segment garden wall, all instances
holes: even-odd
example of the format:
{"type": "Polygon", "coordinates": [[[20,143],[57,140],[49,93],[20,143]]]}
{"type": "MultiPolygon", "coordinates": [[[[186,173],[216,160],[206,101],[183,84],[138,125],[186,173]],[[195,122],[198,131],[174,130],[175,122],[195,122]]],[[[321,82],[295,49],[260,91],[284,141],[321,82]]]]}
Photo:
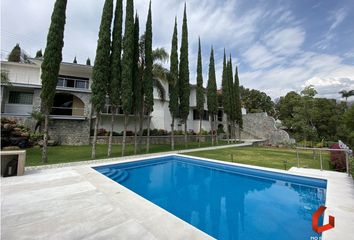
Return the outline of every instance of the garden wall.
{"type": "MultiPolygon", "coordinates": [[[[169,144],[172,137],[168,136],[150,136],[150,144],[169,144]]],[[[100,144],[108,144],[108,136],[98,136],[96,141],[100,144]]],[[[175,143],[184,143],[184,136],[182,135],[175,135],[175,143]]],[[[113,136],[113,144],[121,144],[122,142],[122,136],[113,136]]],[[[198,135],[188,135],[188,141],[191,142],[197,142],[199,137],[198,135]]],[[[211,142],[211,135],[202,135],[201,138],[201,142],[207,142],[205,141],[211,142]]],[[[134,142],[134,136],[127,136],[126,139],[127,144],[133,144],[134,142]]],[[[142,139],[142,143],[145,144],[146,142],[147,137],[143,135],[142,139]]],[[[92,138],[91,136],[90,141],[92,144],[93,136],[92,138]]]]}
{"type": "Polygon", "coordinates": [[[90,127],[89,120],[67,120],[51,119],[49,126],[49,133],[50,139],[54,140],[59,142],[59,144],[66,145],[88,145],[90,137],[89,138],[90,131],[90,127]]]}

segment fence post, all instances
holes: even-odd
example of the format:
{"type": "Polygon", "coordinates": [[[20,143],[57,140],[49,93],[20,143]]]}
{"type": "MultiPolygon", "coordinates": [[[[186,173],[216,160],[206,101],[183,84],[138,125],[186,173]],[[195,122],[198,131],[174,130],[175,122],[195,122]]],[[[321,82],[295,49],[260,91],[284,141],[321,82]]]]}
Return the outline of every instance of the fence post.
{"type": "Polygon", "coordinates": [[[349,163],[349,152],[347,151],[345,151],[346,157],[346,167],[348,176],[350,176],[349,163]]]}
{"type": "Polygon", "coordinates": [[[322,151],[321,150],[319,151],[320,157],[320,163],[321,171],[323,171],[323,167],[322,158],[322,151]]]}
{"type": "Polygon", "coordinates": [[[299,153],[297,148],[296,147],[297,159],[297,166],[299,169],[300,165],[299,158],[299,153]]]}

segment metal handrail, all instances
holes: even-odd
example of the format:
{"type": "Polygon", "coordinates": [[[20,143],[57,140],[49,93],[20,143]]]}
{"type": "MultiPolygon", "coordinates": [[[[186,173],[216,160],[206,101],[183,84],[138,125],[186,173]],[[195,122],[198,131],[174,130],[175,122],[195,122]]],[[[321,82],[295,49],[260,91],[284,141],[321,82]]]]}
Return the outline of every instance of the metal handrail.
{"type": "Polygon", "coordinates": [[[306,150],[319,151],[320,155],[320,161],[321,171],[323,171],[323,164],[322,151],[331,151],[344,152],[346,156],[346,172],[350,177],[349,162],[349,153],[352,151],[349,149],[340,149],[322,148],[317,148],[299,147],[295,147],[297,156],[297,161],[298,169],[300,166],[299,154],[298,150],[306,150]]]}
{"type": "Polygon", "coordinates": [[[63,84],[61,85],[59,85],[59,81],[58,81],[57,86],[58,87],[72,88],[83,89],[88,89],[89,87],[89,80],[80,79],[72,78],[62,77],[58,77],[58,80],[60,79],[63,80],[63,84]],[[77,81],[81,81],[85,82],[85,86],[83,88],[81,87],[77,87],[76,85],[77,81]],[[68,87],[67,84],[68,80],[74,81],[74,87],[68,87]]]}

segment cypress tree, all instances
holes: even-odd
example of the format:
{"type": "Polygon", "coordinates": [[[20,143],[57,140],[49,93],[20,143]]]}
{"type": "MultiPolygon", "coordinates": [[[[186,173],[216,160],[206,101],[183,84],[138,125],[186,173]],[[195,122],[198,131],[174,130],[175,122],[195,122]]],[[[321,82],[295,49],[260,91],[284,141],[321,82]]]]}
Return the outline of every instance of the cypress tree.
{"type": "Polygon", "coordinates": [[[178,94],[179,94],[178,89],[179,91],[178,82],[178,46],[177,25],[177,20],[175,17],[175,22],[171,46],[170,63],[169,84],[169,110],[172,118],[171,127],[171,150],[174,150],[174,130],[175,120],[178,116],[179,109],[178,94]]]}
{"type": "Polygon", "coordinates": [[[147,138],[147,144],[146,149],[147,153],[149,152],[149,148],[150,128],[150,115],[153,110],[154,101],[153,98],[153,76],[152,69],[153,65],[152,50],[152,29],[151,6],[151,1],[150,1],[147,20],[146,24],[145,39],[145,58],[144,83],[144,88],[145,104],[146,110],[148,114],[147,138]]]}
{"type": "Polygon", "coordinates": [[[75,64],[77,64],[77,60],[75,55],[73,62],[75,64]]]}
{"type": "Polygon", "coordinates": [[[36,58],[42,58],[43,57],[42,50],[43,49],[41,49],[37,51],[35,57],[36,58]]]}
{"type": "Polygon", "coordinates": [[[122,156],[124,156],[126,143],[126,135],[128,119],[131,110],[132,102],[133,67],[134,57],[134,4],[133,0],[127,0],[126,7],[125,30],[124,34],[123,47],[122,67],[121,98],[121,102],[124,115],[124,129],[122,147],[122,156]]]}
{"type": "Polygon", "coordinates": [[[184,124],[185,130],[184,128],[185,140],[185,147],[187,147],[187,120],[189,113],[189,100],[190,94],[189,75],[189,71],[188,48],[188,31],[187,22],[186,7],[186,3],[184,7],[184,12],[182,28],[182,36],[180,52],[179,79],[179,90],[180,106],[180,110],[179,114],[181,119],[184,124]]]}
{"type": "Polygon", "coordinates": [[[208,77],[207,90],[207,104],[209,115],[209,119],[211,127],[212,139],[212,145],[214,145],[214,130],[215,132],[213,121],[215,121],[215,116],[217,113],[218,107],[217,92],[216,79],[215,72],[214,53],[213,48],[211,48],[208,77]]]}
{"type": "Polygon", "coordinates": [[[122,39],[122,0],[117,0],[116,5],[114,17],[113,29],[112,38],[112,49],[110,59],[110,82],[109,86],[107,90],[108,95],[111,106],[111,129],[109,137],[108,152],[107,154],[110,158],[112,151],[112,142],[114,127],[114,119],[117,108],[120,102],[121,84],[121,61],[122,39]]]}
{"type": "Polygon", "coordinates": [[[142,116],[141,112],[142,110],[142,102],[143,96],[141,80],[139,72],[139,56],[140,52],[139,43],[139,18],[137,14],[136,14],[135,18],[134,35],[134,53],[133,74],[133,108],[135,117],[134,120],[135,133],[134,134],[134,154],[138,153],[137,152],[138,142],[138,136],[137,125],[139,121],[140,123],[140,119],[142,116]]]}
{"type": "Polygon", "coordinates": [[[236,122],[238,126],[239,141],[241,141],[241,131],[243,127],[242,111],[241,107],[240,88],[239,84],[238,69],[236,65],[235,75],[234,90],[235,99],[236,117],[236,122]]]}
{"type": "Polygon", "coordinates": [[[223,66],[222,77],[222,102],[223,110],[226,116],[226,131],[227,135],[228,143],[230,142],[230,138],[229,123],[230,119],[229,118],[229,108],[230,104],[229,97],[228,78],[228,73],[226,59],[226,53],[224,48],[223,66]]]}
{"type": "Polygon", "coordinates": [[[92,158],[96,158],[96,148],[97,132],[99,123],[100,113],[106,102],[107,87],[110,80],[110,59],[111,31],[111,27],[113,12],[113,0],[106,0],[104,4],[99,33],[98,43],[97,45],[95,63],[93,68],[92,77],[93,82],[91,87],[92,91],[91,101],[96,112],[96,116],[94,133],[94,137],[92,147],[92,158]]]}
{"type": "Polygon", "coordinates": [[[202,66],[201,46],[200,42],[200,38],[199,37],[198,46],[198,51],[197,70],[197,79],[196,100],[197,110],[199,114],[199,121],[200,119],[199,126],[199,147],[200,145],[202,129],[202,123],[204,111],[204,101],[205,99],[203,85],[202,66]]]}
{"type": "Polygon", "coordinates": [[[48,33],[47,38],[47,43],[44,54],[44,59],[41,66],[42,74],[41,73],[42,85],[42,89],[40,97],[41,97],[42,111],[44,114],[44,133],[42,153],[42,159],[43,163],[48,163],[47,152],[48,132],[48,128],[49,116],[55,95],[55,91],[58,79],[59,70],[62,59],[62,50],[64,43],[63,39],[64,37],[64,30],[66,18],[66,10],[67,0],[56,0],[51,18],[51,22],[48,33]]]}
{"type": "Polygon", "coordinates": [[[227,64],[227,68],[228,74],[227,73],[228,79],[227,84],[229,99],[228,97],[229,105],[229,117],[231,124],[231,129],[232,129],[231,133],[232,139],[236,139],[235,130],[236,111],[235,104],[235,100],[234,91],[233,78],[232,65],[232,61],[231,54],[227,64]]]}
{"type": "Polygon", "coordinates": [[[86,63],[86,65],[91,66],[91,62],[90,58],[87,58],[86,63]]]}
{"type": "Polygon", "coordinates": [[[17,43],[10,53],[8,57],[8,61],[11,62],[20,62],[21,60],[21,49],[18,43],[17,43]]]}

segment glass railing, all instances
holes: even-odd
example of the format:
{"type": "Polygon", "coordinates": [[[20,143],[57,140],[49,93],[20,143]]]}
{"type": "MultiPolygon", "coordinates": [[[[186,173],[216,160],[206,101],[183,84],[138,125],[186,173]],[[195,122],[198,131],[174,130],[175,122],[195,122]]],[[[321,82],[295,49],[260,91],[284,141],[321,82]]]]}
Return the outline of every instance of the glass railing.
{"type": "Polygon", "coordinates": [[[67,77],[58,77],[57,87],[69,88],[84,89],[88,89],[89,87],[89,80],[83,79],[79,79],[67,77]]]}
{"type": "Polygon", "coordinates": [[[84,108],[80,108],[64,107],[52,107],[52,110],[50,114],[53,115],[71,116],[84,116],[84,108]]]}

